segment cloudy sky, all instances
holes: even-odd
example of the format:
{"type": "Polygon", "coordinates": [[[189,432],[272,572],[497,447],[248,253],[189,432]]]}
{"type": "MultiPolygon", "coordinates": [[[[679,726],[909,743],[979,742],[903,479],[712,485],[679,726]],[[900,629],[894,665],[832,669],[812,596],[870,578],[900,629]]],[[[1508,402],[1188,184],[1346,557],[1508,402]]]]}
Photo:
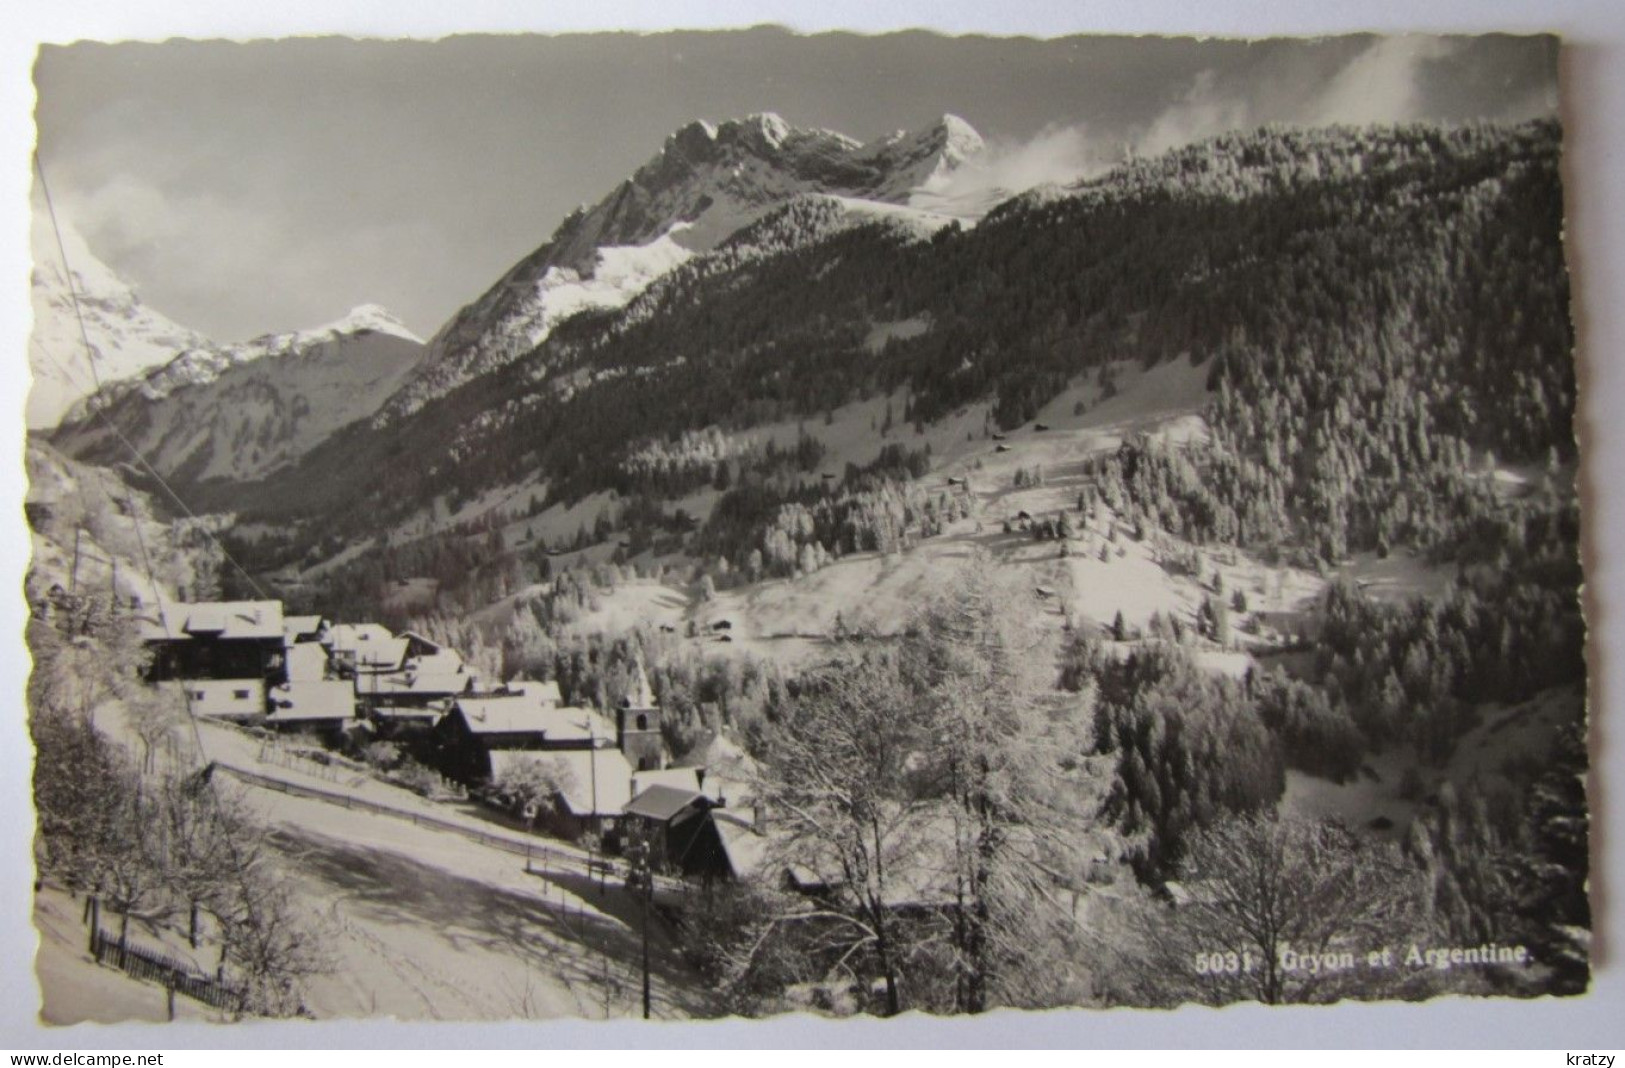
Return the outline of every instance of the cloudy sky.
{"type": "Polygon", "coordinates": [[[162,312],[221,341],[326,322],[359,303],[383,303],[425,337],[550,234],[566,211],[599,198],[657,150],[668,133],[688,121],[776,111],[793,125],[827,127],[866,140],[953,113],[972,123],[994,147],[1000,181],[1018,184],[1069,177],[1132,145],[1143,152],[1168,148],[1226,129],[1270,123],[1514,120],[1553,112],[1556,106],[1556,42],[1539,38],[1342,37],[1318,41],[1216,42],[1147,38],[988,39],[926,34],[802,36],[766,28],[740,32],[637,35],[462,37],[433,43],[322,38],[253,43],[80,44],[42,49],[35,73],[40,154],[59,208],[100,255],[162,312]]]}

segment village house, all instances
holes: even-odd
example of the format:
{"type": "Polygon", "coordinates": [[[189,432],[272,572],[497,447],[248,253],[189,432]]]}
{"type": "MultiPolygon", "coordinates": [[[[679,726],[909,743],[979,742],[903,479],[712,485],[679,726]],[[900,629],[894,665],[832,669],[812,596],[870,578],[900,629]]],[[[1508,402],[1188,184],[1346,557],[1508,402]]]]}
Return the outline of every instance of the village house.
{"type": "Polygon", "coordinates": [[[458,697],[434,729],[436,751],[446,774],[470,783],[491,779],[493,772],[489,754],[497,751],[520,752],[547,752],[615,748],[615,731],[596,710],[560,706],[542,692],[458,697]]]}
{"type": "Polygon", "coordinates": [[[325,618],[319,615],[285,615],[283,621],[283,630],[286,644],[290,646],[307,643],[320,643],[326,633],[329,623],[325,618]]]}
{"type": "Polygon", "coordinates": [[[201,680],[260,680],[262,699],[264,681],[279,677],[284,669],[285,634],[281,601],[256,601],[158,604],[137,618],[140,634],[154,654],[148,676],[155,681],[180,679],[201,680]]]}
{"type": "Polygon", "coordinates": [[[351,677],[363,673],[399,671],[404,664],[408,647],[407,640],[393,635],[387,628],[375,623],[341,624],[330,627],[322,641],[327,647],[336,670],[342,677],[351,677]]]}
{"type": "Polygon", "coordinates": [[[659,869],[704,881],[733,878],[733,868],[712,813],[718,802],[699,791],[656,783],[643,789],[624,806],[622,834],[627,841],[640,840],[647,843],[659,869]]]}
{"type": "Polygon", "coordinates": [[[357,698],[370,713],[391,710],[427,710],[450,698],[473,694],[478,688],[478,678],[469,671],[458,653],[413,632],[405,632],[367,652],[379,654],[371,660],[368,670],[357,670],[353,677],[357,698]],[[398,650],[399,659],[391,659],[398,650]]]}
{"type": "Polygon", "coordinates": [[[200,717],[246,723],[260,719],[266,713],[266,682],[264,678],[217,678],[176,680],[191,714],[200,717]]]}
{"type": "Polygon", "coordinates": [[[602,747],[590,749],[530,750],[492,750],[489,757],[494,779],[525,770],[527,765],[535,765],[556,784],[556,796],[530,814],[533,827],[573,842],[591,833],[601,841],[614,840],[618,834],[624,808],[631,796],[631,767],[618,749],[602,747]]]}
{"type": "Polygon", "coordinates": [[[558,783],[558,798],[541,815],[539,823],[563,837],[576,838],[588,831],[603,836],[613,832],[631,795],[633,767],[619,746],[622,737],[606,718],[594,709],[563,706],[557,684],[516,681],[497,694],[458,696],[432,732],[438,764],[447,775],[471,785],[490,784],[528,764],[536,764],[558,783]]]}
{"type": "Polygon", "coordinates": [[[269,694],[269,711],[264,724],[281,730],[316,733],[336,739],[357,722],[357,711],[352,686],[347,680],[318,679],[314,680],[292,680],[273,687],[269,694]]]}

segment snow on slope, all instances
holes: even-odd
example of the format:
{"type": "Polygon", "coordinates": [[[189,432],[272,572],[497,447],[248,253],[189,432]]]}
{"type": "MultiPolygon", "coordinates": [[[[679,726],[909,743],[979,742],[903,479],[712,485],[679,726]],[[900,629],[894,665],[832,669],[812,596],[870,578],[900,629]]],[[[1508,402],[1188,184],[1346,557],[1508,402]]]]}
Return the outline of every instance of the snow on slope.
{"type": "Polygon", "coordinates": [[[34,324],[30,341],[29,364],[34,380],[26,408],[26,424],[33,429],[55,426],[72,406],[94,390],[97,382],[106,383],[134,376],[171,360],[178,352],[211,344],[201,334],[178,324],[143,303],[132,288],[96,257],[72,225],[62,224],[62,242],[72,273],[72,288],[49,221],[35,214],[31,235],[33,266],[31,287],[34,324]],[[87,359],[73,302],[76,292],[92,354],[87,359]]]}
{"type": "Polygon", "coordinates": [[[168,360],[138,375],[106,383],[98,395],[75,406],[64,422],[80,421],[90,414],[91,401],[103,406],[133,391],[148,400],[161,399],[184,387],[209,384],[231,369],[269,357],[300,355],[319,345],[370,334],[388,335],[420,345],[422,341],[385,309],[375,303],[358,306],[339,319],[319,327],[297,331],[267,334],[247,341],[222,344],[207,343],[181,351],[168,360]]]}
{"type": "MultiPolygon", "coordinates": [[[[92,399],[166,476],[183,470],[190,478],[250,480],[294,461],[343,425],[369,416],[406,380],[422,354],[422,343],[394,317],[376,305],[362,305],[333,323],[307,330],[267,335],[246,342],[190,350],[143,376],[110,385],[92,399]]],[[[91,418],[87,401],[76,407],[55,439],[72,454],[99,459],[123,459],[122,448],[99,418],[91,418]]]]}
{"type": "MultiPolygon", "coordinates": [[[[163,985],[134,979],[109,966],[98,965],[87,953],[82,901],[69,896],[68,891],[45,887],[35,894],[32,922],[40,937],[34,957],[34,971],[39,984],[40,1018],[45,1024],[116,1023],[135,1021],[159,1023],[168,1021],[167,995],[163,985]]],[[[183,996],[174,999],[177,1021],[224,1021],[223,1013],[183,996]]]]}
{"type": "Polygon", "coordinates": [[[53,584],[102,598],[114,593],[122,598],[139,597],[146,605],[171,596],[178,587],[194,588],[219,563],[201,530],[218,530],[227,520],[216,515],[161,523],[147,495],[131,490],[114,471],[72,461],[47,444],[30,437],[26,448],[27,504],[32,549],[25,589],[31,604],[47,594],[53,584]],[[146,565],[149,560],[158,586],[149,581],[146,565]]]}
{"type": "Polygon", "coordinates": [[[419,375],[384,408],[381,418],[402,417],[472,377],[488,372],[536,347],[562,318],[584,308],[618,308],[692,254],[707,251],[775,208],[801,195],[837,195],[850,210],[874,212],[887,205],[889,214],[930,230],[944,224],[950,215],[912,208],[908,200],[921,185],[936,183],[983,151],[982,139],[963,121],[951,115],[920,131],[896,134],[867,145],[829,130],[796,130],[769,112],[720,124],[692,122],[669,137],[662,151],[596,205],[576,211],[564,220],[551,239],[437,332],[419,375]]]}

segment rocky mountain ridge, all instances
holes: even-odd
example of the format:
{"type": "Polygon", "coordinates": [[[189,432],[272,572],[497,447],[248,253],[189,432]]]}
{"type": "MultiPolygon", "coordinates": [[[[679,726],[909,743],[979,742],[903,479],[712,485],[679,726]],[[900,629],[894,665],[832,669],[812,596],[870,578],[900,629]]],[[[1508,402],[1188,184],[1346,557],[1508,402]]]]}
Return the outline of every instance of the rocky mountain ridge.
{"type": "MultiPolygon", "coordinates": [[[[411,383],[380,413],[383,420],[403,417],[435,398],[536,348],[562,319],[586,308],[620,308],[655,280],[696,254],[708,251],[772,210],[798,197],[823,194],[842,198],[858,213],[882,204],[906,211],[915,192],[978,158],[986,149],[981,137],[965,121],[949,114],[919,132],[900,132],[867,144],[830,130],[794,128],[774,113],[764,113],[718,125],[696,120],[670,135],[661,151],[595,205],[579,209],[564,219],[550,240],[511,269],[481,297],[465,307],[431,339],[429,354],[411,383]]],[[[932,215],[940,226],[948,217],[932,215]]]]}

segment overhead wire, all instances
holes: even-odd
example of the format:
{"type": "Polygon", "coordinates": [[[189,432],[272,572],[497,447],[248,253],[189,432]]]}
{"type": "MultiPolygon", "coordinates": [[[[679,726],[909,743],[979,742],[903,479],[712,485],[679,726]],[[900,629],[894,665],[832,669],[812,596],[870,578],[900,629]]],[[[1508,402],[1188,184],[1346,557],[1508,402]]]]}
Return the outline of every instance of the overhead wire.
{"type": "MultiPolygon", "coordinates": [[[[192,520],[220,554],[243,578],[260,599],[272,599],[248,571],[234,558],[215,534],[150,462],[140,448],[126,436],[109,415],[105,404],[97,404],[97,398],[103,396],[102,383],[96,367],[71,266],[68,260],[51,194],[41,159],[36,150],[34,161],[55,236],[59,256],[61,260],[94,389],[89,396],[86,407],[107,430],[123,444],[141,470],[151,478],[186,516],[192,520]]],[[[68,378],[74,377],[71,371],[42,346],[35,346],[68,378]]]]}
{"type": "MultiPolygon", "coordinates": [[[[90,344],[72,266],[67,256],[58,219],[41,159],[36,149],[34,160],[51,223],[59,257],[94,389],[93,398],[102,391],[100,377],[96,370],[94,351],[90,344]]],[[[129,515],[143,569],[153,593],[159,625],[166,636],[172,633],[162,593],[141,526],[141,516],[131,491],[126,494],[124,508],[129,515]]],[[[92,402],[89,406],[159,482],[215,543],[227,560],[231,559],[222,546],[151,466],[106,414],[92,402]]],[[[187,712],[187,719],[200,763],[207,767],[207,752],[196,721],[190,692],[183,685],[182,690],[187,712]]],[[[70,382],[76,377],[45,346],[36,344],[36,349],[47,357],[70,382]]],[[[83,480],[78,480],[82,504],[89,515],[88,501],[84,496],[83,480]]],[[[117,503],[110,488],[100,484],[111,503],[117,503]]],[[[254,589],[260,589],[244,571],[254,589]]],[[[231,561],[242,572],[241,565],[231,561]]]]}

